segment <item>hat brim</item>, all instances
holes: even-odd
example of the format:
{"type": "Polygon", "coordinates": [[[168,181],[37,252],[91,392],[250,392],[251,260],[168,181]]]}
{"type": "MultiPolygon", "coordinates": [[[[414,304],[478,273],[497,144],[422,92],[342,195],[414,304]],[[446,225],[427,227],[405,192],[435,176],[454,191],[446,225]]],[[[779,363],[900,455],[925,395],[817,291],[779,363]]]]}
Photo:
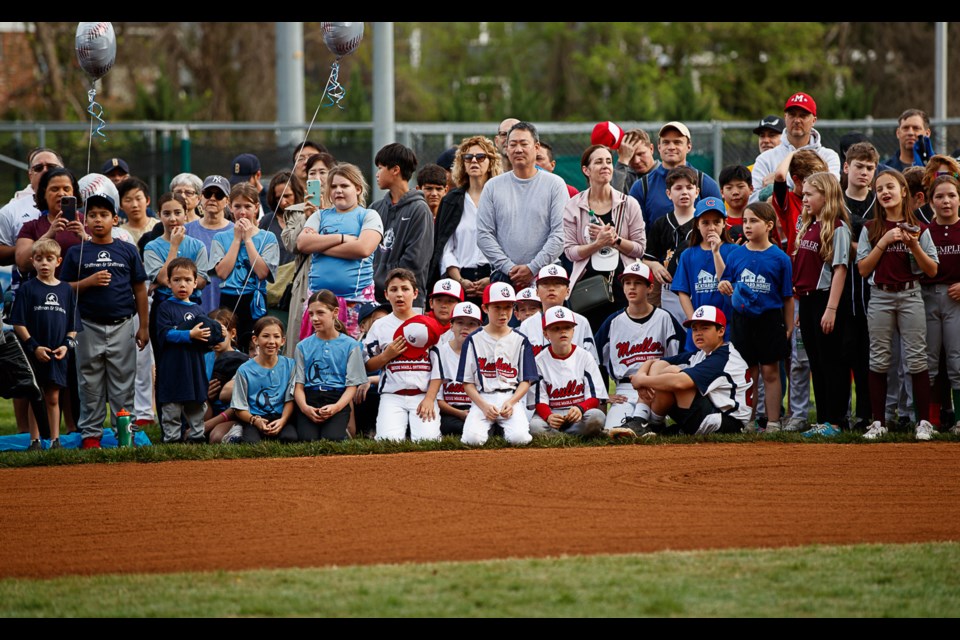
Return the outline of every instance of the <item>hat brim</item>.
{"type": "Polygon", "coordinates": [[[248,181],[254,175],[252,174],[248,175],[232,175],[229,179],[231,186],[235,186],[237,184],[248,181]]]}
{"type": "Polygon", "coordinates": [[[699,322],[704,323],[713,324],[722,328],[725,330],[726,325],[712,320],[707,320],[700,318],[692,318],[684,321],[681,325],[685,328],[690,328],[695,323],[699,322]]]}
{"type": "Polygon", "coordinates": [[[649,285],[653,284],[652,277],[648,278],[642,275],[635,273],[625,271],[618,276],[618,280],[622,282],[626,277],[632,277],[640,279],[644,281],[649,285]]]}
{"type": "Polygon", "coordinates": [[[782,135],[783,130],[775,127],[769,126],[759,126],[752,130],[755,135],[760,135],[764,131],[771,131],[782,135]]]}

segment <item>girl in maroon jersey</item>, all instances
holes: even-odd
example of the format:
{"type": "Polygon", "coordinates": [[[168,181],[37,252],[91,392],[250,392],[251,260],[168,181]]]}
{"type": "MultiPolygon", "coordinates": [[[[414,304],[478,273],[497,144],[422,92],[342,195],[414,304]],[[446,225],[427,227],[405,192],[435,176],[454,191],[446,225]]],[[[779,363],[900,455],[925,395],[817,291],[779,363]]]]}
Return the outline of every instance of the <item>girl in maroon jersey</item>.
{"type": "Polygon", "coordinates": [[[845,362],[842,340],[845,318],[838,310],[850,307],[840,301],[843,296],[849,296],[849,292],[844,290],[851,249],[851,231],[839,181],[830,172],[818,172],[806,177],[802,187],[802,210],[795,242],[793,264],[793,286],[799,301],[799,325],[809,359],[816,401],[817,423],[803,435],[836,436],[845,417],[849,401],[850,385],[849,368],[845,362]]]}
{"type": "MultiPolygon", "coordinates": [[[[950,384],[955,409],[960,407],[960,228],[958,211],[960,207],[960,181],[952,175],[941,175],[934,180],[930,192],[934,217],[928,229],[937,251],[940,264],[935,277],[921,277],[922,293],[926,314],[927,346],[927,359],[931,381],[939,376],[950,384]],[[946,353],[946,371],[939,371],[941,349],[946,353]]],[[[960,433],[960,422],[952,426],[944,424],[943,429],[950,428],[951,433],[960,433]]]]}
{"type": "Polygon", "coordinates": [[[902,174],[894,169],[878,173],[874,180],[874,190],[877,196],[873,219],[865,223],[858,242],[857,265],[860,273],[872,287],[867,316],[870,339],[870,382],[871,410],[874,421],[863,436],[869,439],[879,438],[888,431],[883,424],[888,372],[890,368],[895,328],[899,331],[905,359],[912,377],[915,405],[918,418],[916,433],[917,439],[929,439],[933,427],[929,422],[930,386],[928,371],[926,337],[926,315],[918,281],[923,274],[932,279],[938,272],[937,252],[929,231],[915,217],[908,205],[908,186],[902,174]]]}

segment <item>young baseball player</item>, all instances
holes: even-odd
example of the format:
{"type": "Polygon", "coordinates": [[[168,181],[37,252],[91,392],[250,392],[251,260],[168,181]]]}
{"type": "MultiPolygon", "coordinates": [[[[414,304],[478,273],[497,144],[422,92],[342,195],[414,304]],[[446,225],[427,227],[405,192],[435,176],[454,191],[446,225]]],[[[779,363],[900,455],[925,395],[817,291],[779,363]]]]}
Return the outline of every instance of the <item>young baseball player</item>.
{"type": "MultiPolygon", "coordinates": [[[[40,238],[32,245],[32,261],[36,277],[25,282],[18,290],[11,318],[15,333],[23,343],[36,379],[43,391],[50,433],[50,449],[60,448],[59,431],[61,417],[59,405],[60,388],[67,386],[67,358],[76,345],[76,336],[81,327],[76,311],[76,296],[70,285],[55,278],[53,274],[61,262],[61,247],[54,239],[40,238]]],[[[39,450],[41,446],[39,430],[36,421],[30,421],[30,444],[27,450],[39,450]]]]}
{"type": "Polygon", "coordinates": [[[601,355],[601,366],[616,385],[615,393],[611,395],[605,423],[606,428],[624,426],[640,432],[650,417],[650,406],[640,403],[631,379],[644,362],[679,354],[686,336],[685,331],[670,313],[651,304],[648,297],[654,279],[649,267],[640,261],[627,267],[619,277],[628,304],[626,308],[609,316],[597,332],[596,343],[601,355]]]}
{"type": "Polygon", "coordinates": [[[441,436],[439,410],[436,401],[441,382],[441,375],[438,352],[434,345],[439,337],[439,326],[434,319],[416,315],[412,306],[418,295],[416,276],[408,269],[396,268],[388,274],[385,281],[385,294],[393,312],[374,323],[363,342],[366,372],[380,371],[379,391],[380,403],[376,421],[376,440],[404,440],[409,425],[411,440],[438,440],[441,436]],[[436,334],[431,345],[429,339],[421,346],[410,345],[404,334],[404,325],[415,319],[431,323],[436,334]]]}
{"type": "Polygon", "coordinates": [[[295,408],[293,399],[295,362],[291,358],[280,355],[285,339],[283,322],[273,316],[264,316],[254,323],[252,341],[257,348],[257,356],[239,367],[235,376],[231,407],[242,429],[242,442],[247,443],[257,443],[264,439],[294,442],[298,439],[292,417],[295,408]]]}
{"type": "Polygon", "coordinates": [[[204,327],[199,318],[203,313],[200,305],[190,300],[195,290],[198,276],[197,265],[187,257],[177,257],[168,263],[165,280],[174,297],[162,302],[157,312],[157,372],[156,395],[161,408],[162,439],[164,443],[181,442],[181,416],[185,417],[189,430],[185,441],[195,444],[205,442],[204,417],[209,384],[204,359],[205,345],[211,334],[210,328],[204,327]],[[188,329],[179,329],[184,323],[195,325],[188,329]]]}
{"type": "Polygon", "coordinates": [[[312,294],[308,301],[308,312],[315,334],[298,343],[295,353],[295,386],[294,397],[300,412],[296,423],[299,441],[334,440],[347,440],[350,436],[349,429],[350,407],[359,385],[367,381],[360,343],[343,332],[345,328],[338,318],[339,304],[337,297],[329,290],[323,289],[312,294]]]}
{"type": "Polygon", "coordinates": [[[470,445],[482,445],[487,441],[490,427],[496,423],[502,426],[506,440],[513,444],[528,444],[532,439],[525,410],[515,410],[538,377],[532,344],[526,337],[509,326],[516,298],[513,287],[506,283],[491,283],[484,291],[482,308],[488,317],[488,324],[468,337],[462,350],[457,376],[473,403],[465,420],[461,442],[470,445]]]}
{"type": "Polygon", "coordinates": [[[692,328],[694,342],[698,351],[684,353],[661,360],[647,360],[633,379],[641,401],[651,406],[651,418],[647,428],[654,433],[664,430],[666,415],[672,418],[681,432],[688,435],[707,435],[714,432],[727,433],[740,433],[752,414],[751,384],[746,379],[747,365],[733,344],[725,343],[726,319],[720,308],[702,305],[684,324],[692,328]]]}
{"type": "Polygon", "coordinates": [[[451,329],[452,337],[448,342],[441,341],[438,348],[444,378],[438,402],[441,416],[441,434],[462,436],[464,423],[471,405],[471,401],[465,390],[463,383],[456,380],[463,345],[466,338],[480,328],[482,323],[480,309],[472,302],[462,302],[456,305],[452,313],[451,329]]]}
{"type": "Polygon", "coordinates": [[[912,378],[916,412],[918,417],[915,433],[918,440],[929,440],[934,429],[929,421],[930,395],[926,339],[927,328],[923,299],[917,285],[922,275],[932,278],[937,275],[939,259],[929,229],[917,221],[907,203],[908,189],[902,174],[894,170],[879,172],[873,181],[878,203],[874,211],[875,217],[865,223],[858,242],[857,266],[861,274],[872,286],[867,320],[870,333],[870,391],[873,422],[864,435],[868,439],[876,439],[886,434],[887,428],[882,424],[887,388],[887,373],[891,365],[891,349],[894,328],[899,330],[905,358],[912,378]]]}
{"type": "Polygon", "coordinates": [[[514,315],[518,323],[521,323],[544,309],[535,287],[528,287],[517,292],[517,301],[515,308],[514,315]]]}
{"type": "Polygon", "coordinates": [[[82,439],[82,448],[99,448],[108,401],[112,417],[112,424],[116,426],[116,411],[134,406],[134,387],[137,368],[137,349],[143,350],[149,342],[146,274],[136,246],[112,237],[113,220],[117,205],[110,196],[95,193],[86,200],[86,224],[93,240],[69,248],[61,266],[61,274],[77,292],[80,316],[84,329],[78,336],[76,352],[80,395],[80,419],[78,423],[82,439]],[[139,317],[139,328],[135,328],[134,314],[139,317]]]}
{"type": "MultiPolygon", "coordinates": [[[[570,280],[565,269],[559,265],[551,264],[543,267],[539,270],[536,282],[536,290],[544,311],[535,313],[522,322],[518,330],[527,337],[533,347],[535,356],[550,344],[543,331],[542,316],[546,311],[556,306],[562,306],[569,293],[569,286],[570,280]]],[[[593,332],[588,319],[578,313],[573,313],[577,326],[574,335],[574,344],[582,348],[597,359],[597,351],[594,341],[593,332]]]]}
{"type": "Polygon", "coordinates": [[[428,302],[430,310],[426,315],[437,320],[443,331],[446,332],[450,330],[452,312],[457,304],[464,301],[464,294],[462,286],[457,282],[448,278],[437,280],[434,286],[428,302]]]}
{"type": "Polygon", "coordinates": [[[577,323],[572,311],[561,306],[556,306],[543,313],[543,330],[550,342],[549,346],[538,354],[535,359],[540,378],[535,388],[535,415],[530,421],[530,434],[551,437],[563,435],[589,437],[599,436],[604,427],[606,417],[600,407],[601,402],[606,400],[607,394],[596,360],[584,350],[573,345],[573,336],[577,323]]]}

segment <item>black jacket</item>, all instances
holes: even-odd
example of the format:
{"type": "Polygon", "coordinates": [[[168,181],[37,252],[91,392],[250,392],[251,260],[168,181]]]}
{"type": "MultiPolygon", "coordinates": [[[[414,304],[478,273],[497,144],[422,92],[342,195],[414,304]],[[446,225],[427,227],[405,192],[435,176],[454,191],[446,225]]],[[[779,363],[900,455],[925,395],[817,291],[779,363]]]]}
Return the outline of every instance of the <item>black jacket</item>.
{"type": "Polygon", "coordinates": [[[466,187],[461,187],[451,191],[442,199],[438,209],[438,214],[434,223],[434,247],[428,274],[428,286],[432,288],[433,283],[445,276],[439,272],[442,253],[448,241],[454,234],[462,218],[466,193],[466,187]]]}

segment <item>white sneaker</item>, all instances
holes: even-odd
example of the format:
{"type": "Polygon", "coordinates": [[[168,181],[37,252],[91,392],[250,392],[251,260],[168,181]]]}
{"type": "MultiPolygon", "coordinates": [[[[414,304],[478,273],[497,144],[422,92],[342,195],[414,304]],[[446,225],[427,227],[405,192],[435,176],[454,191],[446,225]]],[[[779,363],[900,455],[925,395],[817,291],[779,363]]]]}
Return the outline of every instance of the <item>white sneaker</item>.
{"type": "Polygon", "coordinates": [[[238,444],[242,442],[242,428],[240,424],[234,424],[224,436],[221,442],[223,444],[238,444]]]}
{"type": "Polygon", "coordinates": [[[863,436],[866,439],[877,439],[887,434],[888,429],[878,421],[874,421],[870,426],[863,436]]]}
{"type": "Polygon", "coordinates": [[[807,427],[807,420],[801,417],[798,416],[789,418],[781,430],[788,432],[796,432],[805,431],[807,427]]]}
{"type": "Polygon", "coordinates": [[[960,435],[960,422],[959,422],[949,429],[949,433],[953,435],[960,435]]]}
{"type": "Polygon", "coordinates": [[[933,439],[934,429],[931,423],[925,420],[921,420],[916,426],[915,431],[915,436],[916,440],[925,441],[933,439]]]}

